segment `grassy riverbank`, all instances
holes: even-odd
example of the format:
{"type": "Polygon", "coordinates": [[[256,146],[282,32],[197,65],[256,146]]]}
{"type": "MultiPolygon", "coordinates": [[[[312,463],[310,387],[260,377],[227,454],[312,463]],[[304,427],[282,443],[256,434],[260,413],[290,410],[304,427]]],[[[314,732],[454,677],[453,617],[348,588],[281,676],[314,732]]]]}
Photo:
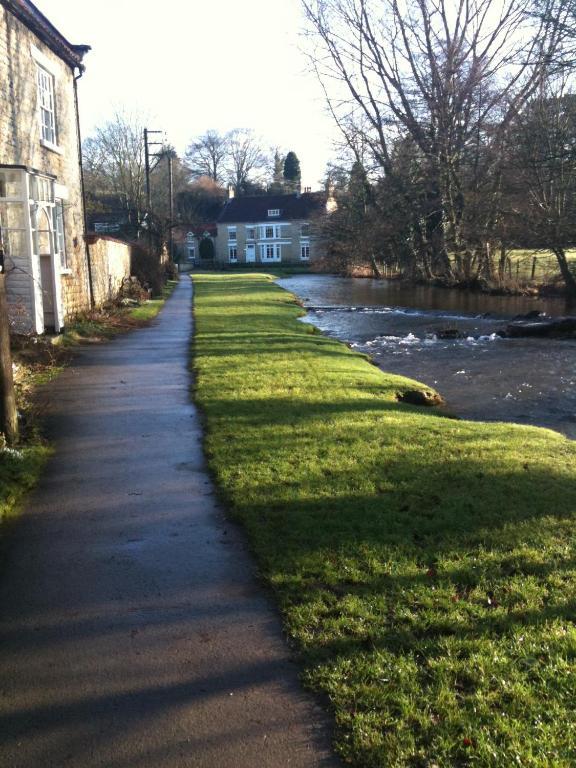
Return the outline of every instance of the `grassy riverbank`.
{"type": "Polygon", "coordinates": [[[576,640],[574,595],[576,591],[576,445],[551,431],[514,425],[474,423],[450,419],[439,412],[397,403],[397,392],[419,385],[381,372],[361,356],[296,320],[301,311],[291,296],[262,275],[196,275],[196,333],[194,345],[195,397],[206,415],[208,456],[223,496],[247,530],[264,577],[275,589],[289,633],[301,654],[308,685],[328,696],[336,718],[338,749],[347,761],[362,768],[420,768],[468,766],[561,768],[576,765],[576,640]]]}

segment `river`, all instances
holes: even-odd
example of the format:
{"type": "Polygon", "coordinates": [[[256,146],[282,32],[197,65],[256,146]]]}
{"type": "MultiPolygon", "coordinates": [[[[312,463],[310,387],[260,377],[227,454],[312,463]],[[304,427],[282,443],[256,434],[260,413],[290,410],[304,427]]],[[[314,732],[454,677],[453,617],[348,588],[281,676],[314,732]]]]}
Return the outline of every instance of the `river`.
{"type": "Polygon", "coordinates": [[[421,381],[438,390],[445,397],[449,411],[465,418],[488,421],[507,421],[553,428],[576,440],[576,340],[544,339],[503,339],[494,333],[515,316],[537,309],[554,317],[567,313],[563,300],[508,296],[495,296],[424,286],[410,286],[398,281],[345,278],[327,275],[297,275],[279,280],[278,284],[300,298],[308,312],[303,322],[311,323],[327,334],[349,343],[357,350],[370,354],[382,369],[421,381]],[[467,338],[452,340],[437,339],[437,331],[458,328],[467,338]]]}

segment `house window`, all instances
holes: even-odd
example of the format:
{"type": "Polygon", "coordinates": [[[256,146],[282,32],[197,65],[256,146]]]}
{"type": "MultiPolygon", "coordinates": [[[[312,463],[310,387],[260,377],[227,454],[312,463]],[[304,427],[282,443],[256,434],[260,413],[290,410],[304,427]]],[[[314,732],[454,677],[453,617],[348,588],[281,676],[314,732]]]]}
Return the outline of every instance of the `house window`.
{"type": "Polygon", "coordinates": [[[195,261],[195,246],[193,245],[188,245],[187,249],[188,255],[188,261],[193,262],[195,261]]]}
{"type": "Polygon", "coordinates": [[[261,261],[281,261],[281,244],[264,244],[260,246],[260,253],[261,261]]]}
{"type": "Polygon", "coordinates": [[[229,252],[229,262],[232,263],[236,263],[237,261],[237,247],[235,246],[230,246],[228,250],[229,252]]]}
{"type": "Polygon", "coordinates": [[[266,239],[270,239],[274,237],[274,228],[270,226],[271,227],[265,227],[265,237],[266,239]]]}
{"type": "Polygon", "coordinates": [[[55,246],[56,252],[59,256],[60,260],[60,265],[62,269],[68,269],[65,239],[64,214],[62,200],[56,200],[53,210],[53,223],[55,246]]]}
{"type": "Polygon", "coordinates": [[[41,203],[54,203],[54,186],[53,182],[50,178],[36,175],[32,175],[30,178],[30,198],[41,203]]]}
{"type": "Polygon", "coordinates": [[[278,217],[280,214],[280,210],[278,209],[268,209],[268,217],[278,217]]]}
{"type": "Polygon", "coordinates": [[[233,228],[229,228],[228,231],[228,237],[229,241],[234,242],[237,240],[237,231],[235,227],[233,228]]]}
{"type": "Polygon", "coordinates": [[[301,243],[300,250],[300,258],[303,260],[309,260],[310,256],[310,247],[308,243],[301,243]]]}
{"type": "Polygon", "coordinates": [[[41,129],[41,136],[44,141],[52,145],[56,145],[56,126],[55,111],[54,88],[54,77],[48,71],[37,65],[37,79],[41,129]]]}
{"type": "Polygon", "coordinates": [[[302,224],[301,227],[301,233],[302,237],[309,237],[310,233],[310,225],[308,224],[302,224]]]}
{"type": "Polygon", "coordinates": [[[0,170],[0,234],[7,259],[14,263],[14,259],[25,256],[27,252],[27,240],[28,236],[26,211],[24,206],[25,188],[25,178],[22,171],[0,170]]]}
{"type": "Polygon", "coordinates": [[[188,232],[186,236],[186,240],[188,244],[193,243],[194,243],[194,236],[193,232],[188,232]]]}
{"type": "Polygon", "coordinates": [[[249,240],[253,240],[255,237],[255,228],[253,227],[247,227],[246,230],[246,239],[249,240]]]}

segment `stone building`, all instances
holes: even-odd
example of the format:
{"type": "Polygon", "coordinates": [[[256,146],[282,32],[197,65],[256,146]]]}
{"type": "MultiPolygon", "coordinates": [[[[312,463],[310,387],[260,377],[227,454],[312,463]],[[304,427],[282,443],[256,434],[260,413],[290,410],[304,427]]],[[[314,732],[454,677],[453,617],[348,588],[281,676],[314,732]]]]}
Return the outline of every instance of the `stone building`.
{"type": "Polygon", "coordinates": [[[5,252],[8,299],[15,324],[25,330],[41,333],[46,329],[61,330],[68,316],[90,307],[91,279],[87,246],[84,235],[84,214],[82,197],[77,99],[77,82],[83,71],[83,58],[90,46],[71,44],[29,0],[0,0],[0,231],[5,252]]]}
{"type": "MultiPolygon", "coordinates": [[[[174,259],[178,266],[180,272],[186,272],[196,267],[208,267],[213,266],[213,259],[202,258],[203,254],[202,242],[209,240],[214,244],[217,232],[216,223],[211,222],[192,225],[187,224],[178,225],[172,230],[174,259]]],[[[215,251],[214,245],[210,250],[215,251]]]]}
{"type": "Polygon", "coordinates": [[[296,264],[308,263],[319,256],[320,244],[314,237],[311,227],[311,221],[322,213],[333,209],[331,198],[322,193],[307,192],[302,194],[274,195],[231,198],[217,221],[218,231],[215,260],[219,264],[275,264],[279,263],[296,264]]]}

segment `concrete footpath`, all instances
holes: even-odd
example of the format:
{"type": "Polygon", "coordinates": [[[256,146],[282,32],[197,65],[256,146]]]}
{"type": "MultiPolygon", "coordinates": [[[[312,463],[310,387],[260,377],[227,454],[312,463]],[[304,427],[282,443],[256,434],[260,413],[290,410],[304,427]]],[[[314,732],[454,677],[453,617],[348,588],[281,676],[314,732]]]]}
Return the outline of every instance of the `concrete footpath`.
{"type": "Polygon", "coordinates": [[[254,565],[241,535],[217,506],[203,460],[199,419],[189,397],[188,355],[191,332],[191,282],[184,277],[154,325],[85,351],[50,387],[49,427],[57,449],[13,534],[7,562],[0,576],[0,767],[5,768],[141,768],[262,768],[336,766],[330,754],[327,723],[320,708],[302,691],[281,634],[280,623],[268,599],[254,578],[254,565]]]}

